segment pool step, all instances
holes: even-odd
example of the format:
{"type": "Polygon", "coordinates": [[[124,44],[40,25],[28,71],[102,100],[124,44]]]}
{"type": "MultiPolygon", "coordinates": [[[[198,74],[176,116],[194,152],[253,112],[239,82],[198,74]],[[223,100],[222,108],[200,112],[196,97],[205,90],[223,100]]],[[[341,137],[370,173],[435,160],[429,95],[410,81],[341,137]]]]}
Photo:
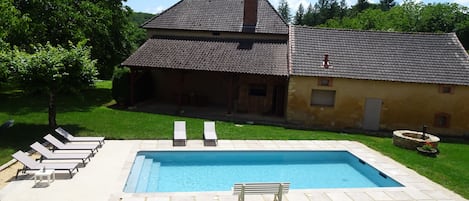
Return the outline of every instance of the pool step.
{"type": "Polygon", "coordinates": [[[151,158],[145,158],[142,165],[139,177],[139,180],[136,187],[136,192],[146,192],[149,179],[152,168],[153,163],[153,159],[151,158]]]}
{"type": "Polygon", "coordinates": [[[136,156],[136,157],[133,165],[127,180],[127,182],[124,188],[124,192],[135,192],[139,179],[140,172],[142,168],[145,158],[145,156],[141,155],[136,156]]]}

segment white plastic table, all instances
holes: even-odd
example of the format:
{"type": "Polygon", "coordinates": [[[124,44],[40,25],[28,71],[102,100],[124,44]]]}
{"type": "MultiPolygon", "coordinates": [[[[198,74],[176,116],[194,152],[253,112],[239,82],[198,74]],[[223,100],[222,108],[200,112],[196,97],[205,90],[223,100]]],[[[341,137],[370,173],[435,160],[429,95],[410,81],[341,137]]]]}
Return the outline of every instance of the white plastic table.
{"type": "Polygon", "coordinates": [[[34,179],[36,184],[38,182],[37,179],[40,182],[47,177],[48,183],[52,182],[50,181],[55,181],[55,170],[53,169],[46,169],[45,171],[43,170],[38,170],[34,175],[34,179]]]}

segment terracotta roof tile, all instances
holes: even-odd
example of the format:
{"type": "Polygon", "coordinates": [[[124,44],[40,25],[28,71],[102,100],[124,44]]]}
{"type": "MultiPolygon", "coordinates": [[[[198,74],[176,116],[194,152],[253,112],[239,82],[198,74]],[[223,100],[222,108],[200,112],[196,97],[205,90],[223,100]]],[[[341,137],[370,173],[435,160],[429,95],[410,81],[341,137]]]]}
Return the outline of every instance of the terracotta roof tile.
{"type": "Polygon", "coordinates": [[[425,83],[469,85],[469,57],[460,43],[456,35],[452,33],[446,34],[381,32],[367,31],[323,29],[294,26],[291,29],[290,41],[291,47],[291,75],[310,76],[340,77],[345,78],[425,83]],[[326,69],[321,66],[326,52],[329,56],[329,60],[332,68],[326,69]]]}
{"type": "Polygon", "coordinates": [[[149,39],[132,55],[122,63],[122,65],[132,67],[159,68],[184,69],[224,72],[228,72],[288,76],[287,61],[287,41],[268,40],[222,39],[197,38],[159,37],[149,39]]]}
{"type": "MultiPolygon", "coordinates": [[[[148,29],[156,28],[161,29],[201,30],[214,31],[242,32],[244,8],[243,0],[181,0],[180,2],[143,24],[142,27],[148,29]]],[[[282,19],[272,6],[267,0],[258,0],[258,20],[255,32],[258,33],[284,34],[288,34],[288,26],[282,19]]]]}

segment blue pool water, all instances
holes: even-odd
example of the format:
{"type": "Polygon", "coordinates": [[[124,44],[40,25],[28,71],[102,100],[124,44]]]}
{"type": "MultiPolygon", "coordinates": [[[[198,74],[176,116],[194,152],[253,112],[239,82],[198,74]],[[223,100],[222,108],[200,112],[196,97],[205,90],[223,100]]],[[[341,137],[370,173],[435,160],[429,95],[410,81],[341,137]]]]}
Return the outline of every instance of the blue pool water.
{"type": "Polygon", "coordinates": [[[347,151],[164,151],[146,152],[138,152],[123,192],[189,192],[212,191],[230,191],[234,183],[251,182],[291,182],[291,189],[334,188],[392,187],[398,187],[402,185],[382,173],[347,151]]]}

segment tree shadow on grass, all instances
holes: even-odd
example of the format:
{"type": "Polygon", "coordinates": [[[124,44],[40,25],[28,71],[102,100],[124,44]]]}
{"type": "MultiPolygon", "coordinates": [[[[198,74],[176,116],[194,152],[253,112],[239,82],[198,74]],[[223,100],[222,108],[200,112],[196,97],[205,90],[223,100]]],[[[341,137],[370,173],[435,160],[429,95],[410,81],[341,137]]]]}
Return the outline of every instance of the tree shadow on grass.
{"type": "MultiPolygon", "coordinates": [[[[39,142],[41,143],[46,141],[42,138],[47,134],[51,134],[60,139],[58,135],[52,130],[49,129],[48,125],[44,124],[32,124],[18,123],[13,126],[9,128],[0,128],[0,150],[14,150],[14,152],[20,150],[27,151],[31,149],[29,146],[35,142],[39,142]]],[[[66,125],[66,128],[72,131],[77,132],[86,129],[77,125],[66,125]]]]}
{"type": "MultiPolygon", "coordinates": [[[[95,131],[84,127],[77,124],[62,124],[58,126],[62,128],[72,135],[76,137],[80,137],[79,136],[78,132],[79,133],[83,131],[92,132],[94,132],[95,131]]],[[[58,134],[53,136],[57,137],[59,139],[66,141],[68,141],[62,137],[62,136],[58,134]]],[[[55,131],[52,133],[56,134],[55,131]]]]}
{"type": "Polygon", "coordinates": [[[29,150],[29,145],[36,141],[43,141],[42,138],[44,136],[50,131],[48,125],[37,124],[33,124],[15,123],[16,124],[9,128],[4,128],[0,129],[0,148],[3,149],[7,149],[7,148],[26,151],[29,150]]]}
{"type": "MultiPolygon", "coordinates": [[[[56,97],[56,104],[58,112],[87,111],[95,107],[98,107],[106,104],[112,101],[111,93],[111,89],[95,88],[93,89],[84,90],[80,95],[70,94],[58,94],[56,97]]],[[[47,112],[48,108],[48,95],[40,94],[42,95],[36,94],[10,93],[0,93],[0,100],[2,100],[2,104],[0,104],[0,113],[6,113],[10,115],[21,115],[30,113],[47,112]]]]}

